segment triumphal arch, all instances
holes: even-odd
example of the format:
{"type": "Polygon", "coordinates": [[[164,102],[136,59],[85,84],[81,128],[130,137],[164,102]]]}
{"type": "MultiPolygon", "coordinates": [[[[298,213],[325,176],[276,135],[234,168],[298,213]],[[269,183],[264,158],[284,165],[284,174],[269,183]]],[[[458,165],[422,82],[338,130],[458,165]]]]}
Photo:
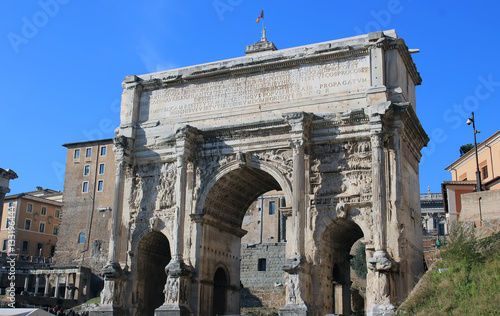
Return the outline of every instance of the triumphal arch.
{"type": "Polygon", "coordinates": [[[280,315],[350,314],[349,249],[359,238],[365,245],[368,264],[366,310],[371,315],[389,315],[411,290],[423,269],[419,192],[419,153],[429,140],[416,115],[415,88],[421,81],[408,48],[393,30],[277,51],[265,38],[248,48],[244,57],[126,78],[123,83],[121,121],[115,141],[117,169],[110,243],[109,263],[104,267],[105,284],[100,307],[93,313],[140,315],[238,315],[240,306],[240,241],[246,232],[241,228],[244,215],[250,204],[263,193],[273,189],[284,193],[282,210],[286,216],[286,263],[283,267],[285,304],[280,310],[280,315]]]}

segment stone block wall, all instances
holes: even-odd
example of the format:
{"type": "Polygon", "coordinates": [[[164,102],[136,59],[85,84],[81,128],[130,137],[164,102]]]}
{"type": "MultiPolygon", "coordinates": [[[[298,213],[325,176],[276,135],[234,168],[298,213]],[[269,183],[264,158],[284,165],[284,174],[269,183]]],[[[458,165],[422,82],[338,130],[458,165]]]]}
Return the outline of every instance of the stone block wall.
{"type": "Polygon", "coordinates": [[[272,307],[277,308],[285,305],[285,273],[282,268],[285,263],[285,259],[286,243],[265,243],[263,244],[242,244],[241,253],[241,271],[240,278],[243,288],[241,294],[241,307],[272,307]],[[262,265],[262,259],[265,259],[265,270],[262,265]],[[259,260],[261,260],[260,268],[259,265],[259,260]]]}
{"type": "Polygon", "coordinates": [[[464,222],[471,221],[480,221],[480,219],[485,220],[500,218],[500,190],[493,190],[487,191],[475,192],[461,195],[462,210],[460,215],[459,220],[464,222]]]}

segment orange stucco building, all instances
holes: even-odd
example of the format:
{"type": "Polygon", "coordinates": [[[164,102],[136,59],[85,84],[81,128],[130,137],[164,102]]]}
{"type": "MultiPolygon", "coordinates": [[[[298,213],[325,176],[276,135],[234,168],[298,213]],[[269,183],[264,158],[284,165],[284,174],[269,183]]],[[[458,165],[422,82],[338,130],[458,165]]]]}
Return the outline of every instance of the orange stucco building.
{"type": "MultiPolygon", "coordinates": [[[[443,198],[445,205],[445,210],[448,214],[449,220],[455,220],[459,218],[462,207],[461,195],[476,191],[476,182],[477,184],[476,174],[477,168],[475,150],[472,149],[444,169],[451,173],[452,177],[452,181],[446,181],[442,183],[443,198]]],[[[477,145],[479,171],[481,175],[482,190],[495,190],[500,189],[500,130],[477,145]]]]}
{"type": "Polygon", "coordinates": [[[44,261],[54,255],[60,219],[62,215],[62,192],[37,187],[36,191],[29,192],[6,196],[4,201],[1,221],[0,226],[0,241],[2,242],[1,251],[4,257],[9,250],[10,240],[14,239],[15,244],[14,249],[14,253],[18,256],[19,260],[36,261],[44,261]],[[11,231],[15,231],[15,238],[9,236],[11,231]],[[13,223],[15,226],[15,230],[9,228],[13,223]]]}

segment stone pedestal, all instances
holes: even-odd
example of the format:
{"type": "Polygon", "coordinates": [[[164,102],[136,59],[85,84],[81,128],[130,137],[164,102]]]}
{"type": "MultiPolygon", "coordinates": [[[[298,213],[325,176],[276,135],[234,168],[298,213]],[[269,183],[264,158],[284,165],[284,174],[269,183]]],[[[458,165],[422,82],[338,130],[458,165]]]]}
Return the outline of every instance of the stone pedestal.
{"type": "Polygon", "coordinates": [[[192,312],[187,308],[182,306],[168,305],[163,305],[161,306],[155,310],[155,316],[188,316],[192,315],[192,312]]]}
{"type": "Polygon", "coordinates": [[[395,267],[388,254],[384,251],[379,250],[375,252],[373,257],[368,259],[368,267],[373,273],[369,288],[366,290],[372,292],[373,301],[369,302],[367,313],[368,316],[378,316],[395,315],[396,308],[390,301],[390,285],[389,274],[395,267]]]}
{"type": "Polygon", "coordinates": [[[279,315],[282,316],[307,316],[307,307],[303,305],[297,305],[289,304],[291,305],[287,305],[279,310],[279,315]]]}
{"type": "Polygon", "coordinates": [[[101,293],[101,304],[94,310],[90,312],[90,315],[104,315],[108,316],[115,315],[127,315],[123,308],[123,300],[122,289],[125,278],[124,274],[119,264],[115,262],[108,262],[106,266],[103,269],[103,274],[105,279],[104,283],[104,287],[101,293]]]}
{"type": "Polygon", "coordinates": [[[164,291],[165,297],[165,303],[155,310],[155,316],[188,316],[193,314],[188,304],[191,280],[191,270],[184,264],[183,259],[175,258],[166,266],[165,271],[168,276],[167,279],[164,291]]]}
{"type": "Polygon", "coordinates": [[[305,288],[303,278],[303,262],[304,260],[302,256],[295,255],[290,258],[286,260],[286,263],[283,269],[288,274],[287,279],[287,299],[286,297],[287,302],[286,306],[280,308],[279,313],[280,316],[306,316],[308,310],[303,298],[305,297],[303,292],[305,288]]]}

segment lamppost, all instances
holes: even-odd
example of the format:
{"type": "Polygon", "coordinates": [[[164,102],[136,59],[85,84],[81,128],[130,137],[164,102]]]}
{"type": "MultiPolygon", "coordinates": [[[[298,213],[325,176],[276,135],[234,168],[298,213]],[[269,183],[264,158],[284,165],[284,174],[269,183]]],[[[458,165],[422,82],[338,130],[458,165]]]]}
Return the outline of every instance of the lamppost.
{"type": "Polygon", "coordinates": [[[481,174],[479,169],[478,156],[477,147],[476,134],[481,132],[475,129],[475,123],[474,116],[474,112],[472,112],[472,118],[468,118],[466,124],[469,125],[472,123],[473,126],[474,136],[475,153],[476,159],[476,168],[477,166],[476,174],[477,186],[476,191],[478,192],[482,191],[481,186],[481,174]]]}

